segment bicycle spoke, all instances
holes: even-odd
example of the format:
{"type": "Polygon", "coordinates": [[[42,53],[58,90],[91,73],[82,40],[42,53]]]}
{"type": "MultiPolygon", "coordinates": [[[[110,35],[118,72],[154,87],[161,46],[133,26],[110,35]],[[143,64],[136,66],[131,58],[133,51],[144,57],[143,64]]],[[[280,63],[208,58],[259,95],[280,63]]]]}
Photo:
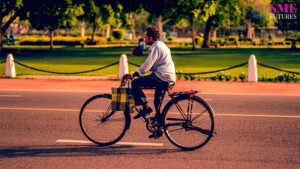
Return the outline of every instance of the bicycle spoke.
{"type": "Polygon", "coordinates": [[[167,120],[170,120],[173,121],[171,120],[176,121],[187,121],[185,119],[173,118],[167,118],[167,120]]]}
{"type": "Polygon", "coordinates": [[[210,135],[213,133],[211,131],[204,129],[202,129],[198,127],[192,126],[194,127],[190,127],[191,130],[195,130],[200,132],[206,135],[210,135]]]}
{"type": "Polygon", "coordinates": [[[191,150],[199,148],[205,145],[210,139],[212,135],[214,128],[214,122],[212,114],[213,113],[208,104],[202,99],[197,96],[192,97],[192,98],[184,96],[178,96],[172,104],[168,107],[167,112],[165,116],[165,129],[166,135],[170,142],[176,146],[185,150],[191,150]]]}
{"type": "Polygon", "coordinates": [[[90,98],[84,105],[80,114],[80,126],[82,130],[86,137],[95,143],[103,146],[112,145],[118,141],[122,138],[126,131],[126,122],[127,116],[124,112],[120,111],[116,112],[112,111],[111,104],[111,95],[97,95],[90,98]]]}
{"type": "Polygon", "coordinates": [[[179,129],[168,130],[169,133],[171,133],[175,131],[182,130],[185,128],[177,128],[179,129]]]}
{"type": "Polygon", "coordinates": [[[170,123],[166,125],[166,127],[173,126],[181,126],[183,124],[181,123],[170,123]]]}
{"type": "Polygon", "coordinates": [[[200,117],[203,113],[207,112],[207,110],[204,110],[204,111],[199,114],[200,115],[195,116],[192,120],[193,121],[200,117]]]}
{"type": "Polygon", "coordinates": [[[186,120],[187,118],[184,112],[181,107],[180,107],[178,103],[175,103],[175,105],[180,113],[181,113],[182,117],[186,120]]]}

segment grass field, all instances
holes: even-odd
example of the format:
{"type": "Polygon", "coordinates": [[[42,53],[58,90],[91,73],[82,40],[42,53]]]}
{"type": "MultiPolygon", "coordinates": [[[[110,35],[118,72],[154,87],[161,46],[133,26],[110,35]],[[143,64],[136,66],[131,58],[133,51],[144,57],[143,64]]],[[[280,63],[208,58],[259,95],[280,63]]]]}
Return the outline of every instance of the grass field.
{"type": "MultiPolygon", "coordinates": [[[[188,48],[171,48],[172,55],[177,71],[187,72],[187,73],[212,71],[222,69],[240,64],[248,61],[250,55],[253,54],[256,56],[258,62],[275,67],[291,71],[300,72],[300,52],[282,48],[278,49],[272,48],[234,48],[198,49],[193,51],[188,48]]],[[[144,56],[131,56],[131,47],[104,47],[94,48],[56,47],[53,51],[49,51],[48,47],[20,47],[21,49],[19,53],[14,55],[15,60],[32,67],[51,71],[62,72],[76,72],[94,69],[110,64],[119,60],[121,54],[126,54],[129,61],[138,64],[142,64],[147,56],[147,51],[144,52],[144,56]]],[[[98,71],[89,73],[79,74],[85,76],[94,76],[117,75],[118,71],[118,66],[117,65],[98,71]]],[[[29,69],[16,64],[16,69],[17,75],[54,75],[47,73],[41,72],[29,69]]],[[[268,77],[275,77],[281,72],[260,66],[258,66],[258,77],[265,75],[268,77]]],[[[242,67],[226,71],[225,73],[230,73],[234,76],[244,72],[247,74],[247,65],[242,67]]],[[[0,64],[0,74],[5,74],[5,64],[0,64]]],[[[130,72],[133,72],[138,68],[130,65],[130,72]]],[[[6,59],[6,56],[0,56],[0,62],[6,59]]],[[[201,75],[207,77],[213,74],[201,75]]]]}

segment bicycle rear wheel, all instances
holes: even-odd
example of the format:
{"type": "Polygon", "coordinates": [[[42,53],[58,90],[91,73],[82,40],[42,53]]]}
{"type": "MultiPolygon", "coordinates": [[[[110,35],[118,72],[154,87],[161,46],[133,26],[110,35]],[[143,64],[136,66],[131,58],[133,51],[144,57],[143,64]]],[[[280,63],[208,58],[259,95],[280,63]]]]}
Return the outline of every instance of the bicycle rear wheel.
{"type": "Polygon", "coordinates": [[[164,130],[167,137],[170,142],[176,146],[184,150],[192,150],[197,149],[205,145],[211,138],[213,134],[214,128],[214,116],[212,108],[203,100],[199,97],[195,96],[191,98],[185,95],[182,95],[169,102],[166,106],[164,110],[164,130]]]}
{"type": "Polygon", "coordinates": [[[97,95],[92,97],[85,102],[80,112],[79,120],[81,129],[85,136],[91,141],[101,146],[106,146],[111,145],[119,141],[124,135],[126,131],[126,127],[127,121],[129,115],[121,111],[112,111],[111,106],[111,95],[107,94],[103,95],[97,95]]]}

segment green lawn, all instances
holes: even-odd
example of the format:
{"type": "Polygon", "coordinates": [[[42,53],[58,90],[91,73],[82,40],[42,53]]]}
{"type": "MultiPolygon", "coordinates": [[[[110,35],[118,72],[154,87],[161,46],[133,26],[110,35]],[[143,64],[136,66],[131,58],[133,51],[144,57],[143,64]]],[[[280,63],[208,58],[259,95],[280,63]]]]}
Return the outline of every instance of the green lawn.
{"type": "MultiPolygon", "coordinates": [[[[229,48],[207,49],[198,49],[194,51],[187,48],[171,48],[172,56],[176,66],[176,70],[189,73],[196,72],[204,72],[218,70],[240,64],[248,61],[250,55],[253,54],[256,56],[258,62],[275,67],[291,71],[300,72],[300,52],[291,51],[288,49],[260,48],[256,49],[252,48],[247,49],[241,48],[229,48]]],[[[131,47],[112,47],[90,48],[62,47],[55,48],[54,51],[49,51],[48,47],[20,47],[21,49],[20,53],[14,55],[15,60],[27,65],[37,68],[51,71],[62,72],[75,72],[89,70],[101,67],[110,64],[119,60],[121,54],[126,54],[129,61],[141,65],[147,56],[146,50],[144,56],[131,56],[131,47]]],[[[118,71],[118,66],[116,65],[99,71],[82,74],[79,75],[90,76],[117,75],[118,71]]],[[[18,75],[52,75],[52,74],[40,72],[16,65],[16,71],[18,75]]],[[[268,77],[276,77],[280,72],[275,70],[258,66],[258,76],[260,77],[265,74],[268,77]]],[[[242,67],[226,71],[225,73],[230,73],[233,75],[237,75],[244,71],[247,75],[247,65],[242,67]]],[[[0,64],[0,74],[5,74],[5,64],[0,64]]],[[[130,65],[130,72],[134,71],[138,68],[130,65]]],[[[6,56],[0,56],[0,62],[6,59],[6,56]]],[[[209,77],[211,74],[201,76],[209,77]]]]}

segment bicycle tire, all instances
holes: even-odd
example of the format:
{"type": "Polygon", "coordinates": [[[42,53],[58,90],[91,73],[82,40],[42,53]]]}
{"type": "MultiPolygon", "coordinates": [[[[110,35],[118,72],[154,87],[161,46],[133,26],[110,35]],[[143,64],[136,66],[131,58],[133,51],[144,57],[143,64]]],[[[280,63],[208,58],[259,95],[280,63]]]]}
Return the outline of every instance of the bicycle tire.
{"type": "Polygon", "coordinates": [[[213,134],[214,128],[214,112],[210,105],[198,96],[194,96],[191,98],[187,95],[182,95],[175,98],[168,102],[163,111],[163,124],[164,132],[170,142],[177,147],[187,151],[196,149],[200,148],[206,144],[211,138],[213,134]],[[189,101],[187,100],[191,99],[193,106],[188,106],[193,108],[194,113],[192,112],[190,119],[194,119],[189,122],[185,119],[181,113],[171,111],[179,111],[179,108],[175,106],[177,103],[180,107],[184,107],[183,102],[189,101]],[[179,132],[183,131],[184,133],[177,136],[175,132],[179,132]],[[196,143],[191,144],[194,140],[196,143]],[[191,135],[185,135],[189,133],[191,135]],[[199,106],[198,108],[194,106],[199,106]],[[194,121],[197,120],[197,122],[194,121]]]}
{"type": "Polygon", "coordinates": [[[81,129],[85,136],[91,141],[96,144],[100,146],[108,146],[114,144],[120,140],[124,135],[128,127],[127,126],[129,122],[130,117],[127,113],[119,111],[115,112],[111,110],[111,100],[112,96],[109,94],[105,94],[103,95],[97,95],[90,98],[84,103],[81,109],[79,117],[79,121],[81,129]],[[106,107],[103,110],[98,106],[102,106],[106,107]],[[96,126],[90,123],[94,123],[95,121],[96,126]],[[95,128],[93,130],[93,125],[95,128]]]}

